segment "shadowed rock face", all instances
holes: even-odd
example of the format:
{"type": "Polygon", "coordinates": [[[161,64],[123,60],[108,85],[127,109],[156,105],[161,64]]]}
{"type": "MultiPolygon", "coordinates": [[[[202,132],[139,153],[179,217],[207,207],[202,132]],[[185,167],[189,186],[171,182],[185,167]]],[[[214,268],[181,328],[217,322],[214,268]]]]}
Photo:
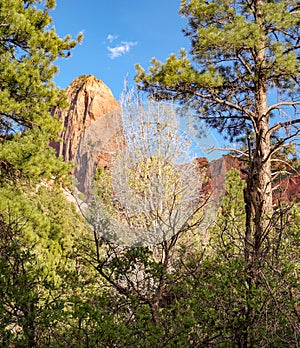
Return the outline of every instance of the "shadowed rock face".
{"type": "Polygon", "coordinates": [[[62,141],[50,144],[56,149],[57,156],[61,156],[66,162],[71,161],[74,163],[74,175],[77,181],[77,187],[83,194],[87,195],[93,180],[94,172],[98,165],[104,168],[110,166],[112,161],[118,152],[124,145],[123,127],[121,115],[121,109],[119,104],[108,87],[100,80],[93,75],[77,77],[69,86],[66,91],[69,107],[65,109],[57,108],[53,110],[53,114],[58,116],[62,123],[63,127],[59,135],[62,141]]]}

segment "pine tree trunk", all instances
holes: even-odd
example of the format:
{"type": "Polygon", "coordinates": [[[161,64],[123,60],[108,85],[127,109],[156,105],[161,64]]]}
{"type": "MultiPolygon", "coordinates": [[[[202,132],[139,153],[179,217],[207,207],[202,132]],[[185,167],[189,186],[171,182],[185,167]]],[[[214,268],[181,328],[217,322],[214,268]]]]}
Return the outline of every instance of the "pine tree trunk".
{"type": "MultiPolygon", "coordinates": [[[[258,78],[255,84],[255,102],[256,116],[253,121],[253,127],[255,131],[255,140],[254,149],[249,148],[250,163],[249,164],[249,173],[244,194],[246,217],[245,250],[245,263],[247,278],[247,305],[245,313],[246,316],[247,328],[244,338],[243,346],[249,348],[253,347],[253,326],[256,313],[253,291],[259,284],[259,272],[266,255],[265,241],[267,240],[270,228],[270,218],[272,214],[272,194],[270,146],[269,117],[267,95],[267,85],[264,73],[264,68],[266,63],[265,38],[262,29],[262,35],[261,40],[255,50],[253,51],[255,64],[255,74],[258,78]]],[[[255,19],[258,25],[263,26],[261,15],[262,0],[254,0],[254,11],[255,19]]]]}
{"type": "Polygon", "coordinates": [[[256,265],[258,267],[263,256],[263,243],[267,237],[269,230],[269,223],[272,212],[272,194],[271,171],[271,161],[269,157],[270,151],[270,139],[268,133],[268,121],[261,121],[259,127],[259,132],[257,135],[255,152],[252,160],[250,172],[250,186],[251,190],[249,194],[252,209],[248,212],[253,216],[250,218],[253,225],[252,231],[253,237],[251,238],[252,248],[252,260],[256,265]]]}
{"type": "MultiPolygon", "coordinates": [[[[263,257],[263,243],[266,239],[269,232],[269,223],[272,212],[272,180],[271,169],[270,146],[269,120],[266,84],[263,77],[257,82],[256,97],[256,117],[254,122],[255,138],[254,149],[249,148],[249,153],[250,161],[248,171],[249,173],[244,194],[246,215],[245,253],[245,260],[248,268],[259,267],[263,257]]],[[[265,53],[263,49],[257,55],[257,64],[261,67],[263,64],[265,53]]],[[[250,276],[254,277],[254,273],[250,276]]]]}
{"type": "Polygon", "coordinates": [[[272,214],[272,196],[271,173],[271,162],[269,157],[270,149],[270,141],[268,131],[267,122],[261,122],[261,129],[257,135],[256,146],[253,157],[250,161],[249,170],[249,174],[244,194],[246,217],[245,252],[245,263],[248,287],[247,294],[246,321],[248,324],[248,329],[244,336],[243,347],[249,348],[253,348],[252,335],[252,330],[253,320],[256,314],[253,304],[253,288],[259,286],[259,272],[266,255],[266,250],[264,246],[264,242],[267,238],[269,233],[270,227],[269,221],[272,214]]]}
{"type": "Polygon", "coordinates": [[[254,199],[255,217],[254,251],[255,255],[259,256],[260,254],[262,244],[264,240],[268,233],[269,225],[269,219],[272,212],[272,196],[271,173],[271,163],[268,157],[270,152],[270,139],[268,139],[267,132],[268,128],[262,130],[263,135],[261,137],[259,149],[261,155],[257,156],[257,163],[254,167],[255,171],[254,180],[254,190],[255,194],[254,199]]]}

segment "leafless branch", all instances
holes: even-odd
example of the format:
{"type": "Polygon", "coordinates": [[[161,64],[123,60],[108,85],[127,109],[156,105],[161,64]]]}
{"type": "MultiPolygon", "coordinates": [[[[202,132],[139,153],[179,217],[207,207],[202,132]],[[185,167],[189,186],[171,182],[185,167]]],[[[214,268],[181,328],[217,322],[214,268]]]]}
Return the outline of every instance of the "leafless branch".
{"type": "MultiPolygon", "coordinates": [[[[285,128],[290,126],[296,124],[300,123],[300,119],[296,119],[294,120],[287,121],[285,122],[281,122],[275,125],[271,128],[269,129],[268,133],[271,134],[272,134],[278,130],[282,128],[285,128]]],[[[300,102],[299,103],[300,105],[300,102]]]]}

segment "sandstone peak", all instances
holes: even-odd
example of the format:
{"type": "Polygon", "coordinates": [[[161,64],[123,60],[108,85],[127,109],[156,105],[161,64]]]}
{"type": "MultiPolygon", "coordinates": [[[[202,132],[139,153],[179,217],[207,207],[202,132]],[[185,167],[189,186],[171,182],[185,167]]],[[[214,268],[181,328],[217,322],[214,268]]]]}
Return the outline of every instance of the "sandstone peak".
{"type": "Polygon", "coordinates": [[[114,97],[113,94],[109,88],[104,82],[92,75],[83,75],[73,80],[66,90],[68,102],[70,103],[76,99],[77,107],[85,107],[81,110],[85,112],[84,113],[85,123],[89,123],[92,120],[96,120],[106,114],[120,107],[119,103],[117,101],[114,97]],[[94,111],[98,111],[95,114],[94,111]]]}
{"type": "Polygon", "coordinates": [[[109,87],[93,75],[84,75],[73,80],[66,90],[67,100],[69,105],[66,109],[57,108],[53,110],[53,114],[57,115],[62,123],[62,129],[60,133],[61,142],[52,144],[56,151],[58,156],[62,156],[65,161],[71,161],[75,164],[74,171],[74,175],[77,181],[77,186],[79,190],[87,195],[93,179],[95,169],[99,164],[103,167],[109,166],[117,153],[124,143],[122,118],[120,105],[114,97],[109,87]]]}

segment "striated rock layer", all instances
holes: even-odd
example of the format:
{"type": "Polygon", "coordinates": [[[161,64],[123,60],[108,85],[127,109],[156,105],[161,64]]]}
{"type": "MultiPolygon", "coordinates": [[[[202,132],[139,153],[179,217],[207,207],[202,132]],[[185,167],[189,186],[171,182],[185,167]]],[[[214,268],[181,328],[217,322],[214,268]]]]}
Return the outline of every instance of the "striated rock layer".
{"type": "Polygon", "coordinates": [[[111,91],[102,81],[91,75],[76,78],[69,86],[66,91],[69,107],[65,109],[57,108],[53,110],[53,114],[58,116],[62,123],[63,127],[59,135],[61,142],[57,142],[50,144],[55,148],[57,155],[62,157],[67,162],[72,161],[74,164],[74,175],[77,181],[77,188],[87,196],[91,186],[96,166],[109,167],[113,159],[124,144],[123,128],[120,105],[114,97],[111,91]]]}

